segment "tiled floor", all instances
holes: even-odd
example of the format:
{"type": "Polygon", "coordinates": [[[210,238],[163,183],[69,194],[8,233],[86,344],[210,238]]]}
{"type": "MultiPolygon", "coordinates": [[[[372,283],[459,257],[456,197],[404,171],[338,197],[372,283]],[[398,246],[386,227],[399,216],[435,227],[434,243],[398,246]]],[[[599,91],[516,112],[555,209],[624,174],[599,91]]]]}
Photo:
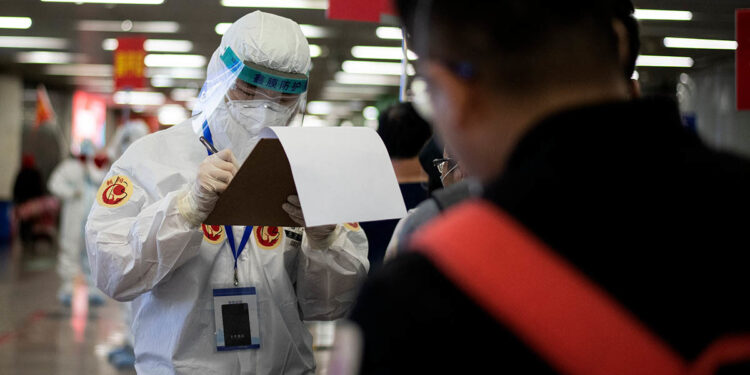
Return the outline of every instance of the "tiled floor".
{"type": "MultiPolygon", "coordinates": [[[[115,300],[109,300],[101,307],[89,308],[86,297],[86,284],[81,281],[77,283],[71,308],[65,308],[58,303],[56,296],[59,280],[55,270],[55,254],[52,250],[40,255],[30,256],[23,254],[19,246],[0,247],[0,375],[100,374],[105,375],[114,374],[123,375],[136,374],[133,370],[116,370],[107,361],[106,354],[122,342],[124,328],[120,309],[115,300]]],[[[333,337],[333,323],[312,323],[308,324],[314,336],[318,374],[325,374],[333,337]]]]}
{"type": "Polygon", "coordinates": [[[65,308],[56,301],[56,293],[60,281],[56,275],[54,251],[50,251],[46,255],[28,256],[22,253],[19,246],[0,247],[0,374],[46,375],[53,374],[136,374],[131,370],[118,371],[108,364],[106,357],[107,352],[121,343],[123,335],[123,324],[120,318],[120,310],[114,301],[110,300],[102,307],[88,308],[85,283],[77,283],[74,295],[73,308],[65,308]]]}

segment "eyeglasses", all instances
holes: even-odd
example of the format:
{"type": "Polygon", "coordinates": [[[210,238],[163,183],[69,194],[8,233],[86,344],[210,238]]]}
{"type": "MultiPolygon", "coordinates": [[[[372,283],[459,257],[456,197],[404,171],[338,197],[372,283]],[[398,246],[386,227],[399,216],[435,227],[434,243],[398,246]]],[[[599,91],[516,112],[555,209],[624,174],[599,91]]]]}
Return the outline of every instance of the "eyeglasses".
{"type": "Polygon", "coordinates": [[[439,158],[432,161],[433,165],[436,167],[441,174],[446,174],[457,167],[458,163],[455,159],[447,158],[439,158]]]}
{"type": "Polygon", "coordinates": [[[301,95],[295,94],[291,94],[276,92],[268,89],[262,88],[252,84],[244,82],[242,79],[238,78],[230,88],[227,95],[230,100],[252,100],[259,99],[270,100],[284,104],[291,104],[296,103],[299,99],[301,95]]]}

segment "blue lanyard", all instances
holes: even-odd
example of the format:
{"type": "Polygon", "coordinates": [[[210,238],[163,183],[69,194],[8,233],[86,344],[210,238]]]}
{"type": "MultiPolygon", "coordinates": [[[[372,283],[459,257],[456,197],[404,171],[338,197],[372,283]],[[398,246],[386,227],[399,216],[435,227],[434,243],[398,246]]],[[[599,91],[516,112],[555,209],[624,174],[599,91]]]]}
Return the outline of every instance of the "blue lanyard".
{"type": "MultiPolygon", "coordinates": [[[[238,249],[235,245],[235,240],[233,231],[231,225],[225,225],[225,230],[227,234],[227,240],[229,243],[234,259],[234,285],[238,286],[239,283],[237,271],[237,265],[238,259],[242,252],[243,252],[252,232],[253,226],[246,226],[244,231],[238,249]]],[[[212,135],[208,126],[207,122],[204,122],[203,129],[203,136],[209,143],[213,144],[212,135]]],[[[207,150],[208,154],[212,154],[210,150],[207,150]]]]}

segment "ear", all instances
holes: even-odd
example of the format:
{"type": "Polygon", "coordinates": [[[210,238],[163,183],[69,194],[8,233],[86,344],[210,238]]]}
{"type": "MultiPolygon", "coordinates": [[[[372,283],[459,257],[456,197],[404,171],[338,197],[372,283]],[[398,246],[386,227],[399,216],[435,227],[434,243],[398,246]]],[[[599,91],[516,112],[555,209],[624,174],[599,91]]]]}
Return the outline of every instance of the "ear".
{"type": "Polygon", "coordinates": [[[445,124],[456,129],[464,129],[470,125],[471,110],[471,106],[474,101],[470,100],[471,84],[460,78],[443,64],[434,62],[427,62],[426,71],[430,86],[430,95],[433,107],[436,115],[441,117],[445,124]]]}
{"type": "Polygon", "coordinates": [[[622,21],[616,19],[612,21],[612,25],[617,41],[618,60],[623,68],[624,69],[630,58],[630,51],[629,44],[630,42],[626,27],[622,21]]]}
{"type": "Polygon", "coordinates": [[[633,99],[637,99],[641,98],[641,87],[639,81],[631,78],[630,83],[630,90],[631,98],[633,99]]]}

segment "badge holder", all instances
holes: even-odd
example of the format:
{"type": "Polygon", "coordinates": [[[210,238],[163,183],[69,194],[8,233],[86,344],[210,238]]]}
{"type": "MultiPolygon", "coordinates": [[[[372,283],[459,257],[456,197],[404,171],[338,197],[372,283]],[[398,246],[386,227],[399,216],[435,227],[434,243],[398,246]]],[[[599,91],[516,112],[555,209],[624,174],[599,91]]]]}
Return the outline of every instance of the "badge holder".
{"type": "Polygon", "coordinates": [[[243,287],[239,288],[213,289],[214,310],[216,329],[215,335],[217,351],[225,351],[255,349],[260,349],[260,343],[257,295],[254,287],[243,287]]]}
{"type": "Polygon", "coordinates": [[[239,247],[235,247],[234,236],[231,226],[225,226],[227,237],[234,260],[234,287],[226,288],[214,288],[213,293],[216,347],[218,351],[225,351],[255,349],[260,349],[260,337],[257,293],[255,287],[245,286],[239,286],[237,267],[237,260],[248,241],[254,227],[246,227],[243,234],[239,247]]]}

